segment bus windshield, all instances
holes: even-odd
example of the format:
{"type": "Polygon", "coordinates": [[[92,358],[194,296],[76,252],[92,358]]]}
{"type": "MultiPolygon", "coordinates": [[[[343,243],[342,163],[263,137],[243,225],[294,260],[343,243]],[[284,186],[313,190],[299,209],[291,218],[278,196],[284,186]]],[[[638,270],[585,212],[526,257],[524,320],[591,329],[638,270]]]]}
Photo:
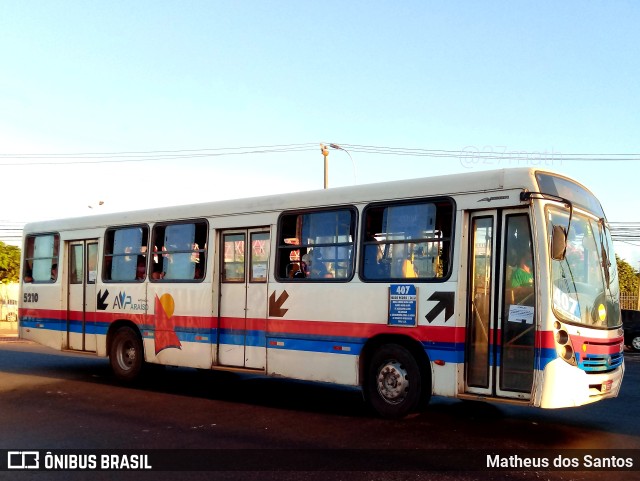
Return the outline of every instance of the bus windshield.
{"type": "Polygon", "coordinates": [[[569,210],[549,206],[547,213],[549,233],[553,231],[553,226],[563,226],[568,232],[565,258],[561,260],[551,260],[551,269],[553,296],[553,308],[557,317],[562,320],[591,327],[606,328],[620,327],[620,315],[619,292],[616,261],[614,257],[610,233],[603,218],[598,220],[576,212],[572,215],[569,227],[569,210]]]}

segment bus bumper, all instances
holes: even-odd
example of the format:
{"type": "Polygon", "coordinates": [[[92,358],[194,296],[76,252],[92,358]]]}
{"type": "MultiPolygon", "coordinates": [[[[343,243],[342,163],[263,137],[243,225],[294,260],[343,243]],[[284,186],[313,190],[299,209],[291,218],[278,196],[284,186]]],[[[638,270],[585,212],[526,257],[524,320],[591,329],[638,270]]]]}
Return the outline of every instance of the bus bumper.
{"type": "Polygon", "coordinates": [[[539,406],[543,408],[558,408],[580,406],[608,398],[612,398],[618,396],[624,372],[624,363],[614,371],[603,373],[588,373],[558,358],[546,365],[543,372],[542,390],[540,396],[539,406]]]}

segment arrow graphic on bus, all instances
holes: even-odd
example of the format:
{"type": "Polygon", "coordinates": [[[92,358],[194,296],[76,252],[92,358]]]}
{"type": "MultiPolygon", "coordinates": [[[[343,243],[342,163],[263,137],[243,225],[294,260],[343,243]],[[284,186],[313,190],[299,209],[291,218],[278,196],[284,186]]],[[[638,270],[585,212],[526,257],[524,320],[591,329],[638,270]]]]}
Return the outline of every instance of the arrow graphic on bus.
{"type": "Polygon", "coordinates": [[[108,297],[110,291],[106,290],[105,291],[103,295],[101,289],[98,293],[97,298],[97,306],[96,306],[98,310],[106,310],[108,306],[109,305],[105,302],[108,297]]]}
{"type": "Polygon", "coordinates": [[[438,315],[444,311],[445,313],[445,323],[454,313],[455,292],[435,292],[427,299],[430,301],[437,301],[437,303],[425,317],[429,323],[433,322],[438,315]]]}
{"type": "Polygon", "coordinates": [[[275,291],[270,295],[269,300],[269,309],[268,309],[270,317],[283,317],[289,309],[282,309],[282,306],[289,296],[286,290],[276,299],[276,293],[275,291]]]}

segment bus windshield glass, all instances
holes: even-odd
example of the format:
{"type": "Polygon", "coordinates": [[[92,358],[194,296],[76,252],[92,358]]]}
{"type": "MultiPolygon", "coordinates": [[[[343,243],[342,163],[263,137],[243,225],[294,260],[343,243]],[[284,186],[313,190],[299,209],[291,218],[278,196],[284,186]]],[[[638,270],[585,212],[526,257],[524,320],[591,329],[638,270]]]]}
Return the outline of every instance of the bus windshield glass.
{"type": "Polygon", "coordinates": [[[553,232],[553,227],[559,225],[568,230],[565,258],[561,260],[551,260],[552,294],[554,312],[559,319],[576,324],[607,329],[620,326],[619,289],[616,262],[613,252],[612,243],[609,231],[603,218],[598,220],[574,211],[569,226],[569,210],[564,208],[548,207],[547,214],[549,232],[553,232]]]}
{"type": "Polygon", "coordinates": [[[545,172],[536,172],[536,178],[539,186],[540,192],[562,198],[570,200],[574,206],[578,206],[600,218],[606,217],[605,216],[600,203],[594,195],[585,188],[572,180],[545,172]]]}

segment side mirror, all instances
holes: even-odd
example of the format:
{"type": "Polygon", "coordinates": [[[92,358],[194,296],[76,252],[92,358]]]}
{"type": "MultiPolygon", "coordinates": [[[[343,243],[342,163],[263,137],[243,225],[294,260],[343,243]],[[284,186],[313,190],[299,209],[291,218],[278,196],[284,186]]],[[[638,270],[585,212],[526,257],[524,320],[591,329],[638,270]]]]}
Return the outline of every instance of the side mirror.
{"type": "Polygon", "coordinates": [[[567,233],[564,227],[558,225],[554,225],[552,234],[551,243],[551,256],[553,260],[561,261],[565,259],[565,256],[567,244],[567,233]]]}

